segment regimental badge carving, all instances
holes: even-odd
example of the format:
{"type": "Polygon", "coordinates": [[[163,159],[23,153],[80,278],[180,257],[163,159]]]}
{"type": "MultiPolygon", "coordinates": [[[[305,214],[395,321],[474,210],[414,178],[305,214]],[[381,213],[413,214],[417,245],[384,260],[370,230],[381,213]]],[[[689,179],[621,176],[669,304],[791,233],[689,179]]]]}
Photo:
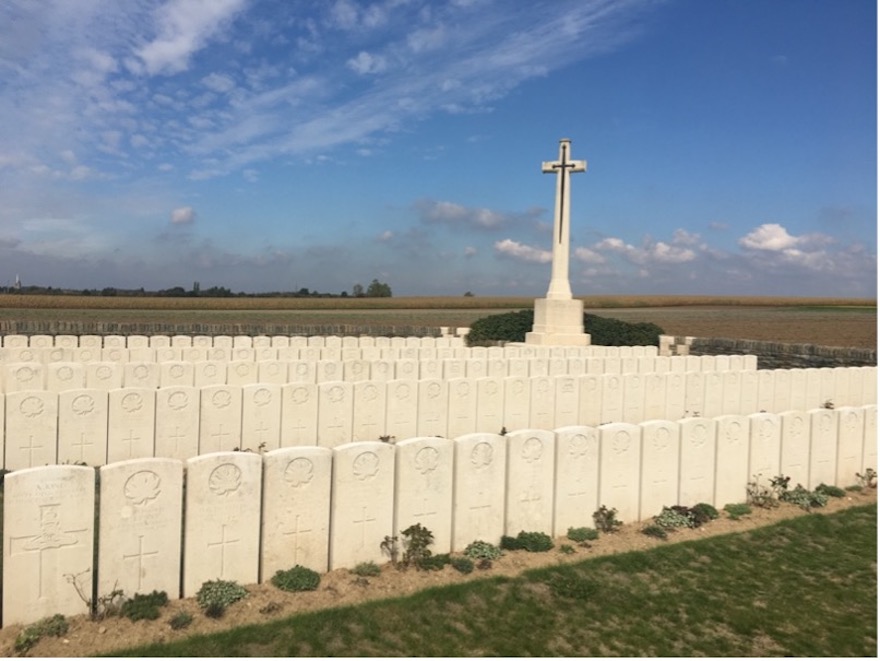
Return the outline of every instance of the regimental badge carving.
{"type": "Polygon", "coordinates": [[[334,403],[338,403],[342,401],[344,394],[344,389],[340,386],[332,386],[329,391],[329,397],[330,401],[334,403]]]}
{"type": "Polygon", "coordinates": [[[708,431],[705,425],[699,424],[694,426],[691,435],[691,444],[695,447],[702,447],[705,443],[708,437],[708,431]]]}
{"type": "Polygon", "coordinates": [[[73,369],[67,366],[62,366],[57,370],[56,374],[59,380],[66,381],[72,380],[73,376],[73,369]]]}
{"type": "Polygon", "coordinates": [[[143,405],[143,399],[141,395],[137,393],[128,393],[122,398],[121,405],[124,411],[130,414],[132,414],[142,409],[143,405]]]}
{"type": "Polygon", "coordinates": [[[586,380],[587,391],[593,392],[597,390],[598,385],[598,381],[595,377],[591,377],[586,380]]]}
{"type": "Polygon", "coordinates": [[[42,414],[44,410],[44,404],[40,398],[33,396],[28,396],[22,400],[19,406],[20,411],[26,418],[34,418],[42,414]]]}
{"type": "Polygon", "coordinates": [[[308,365],[305,363],[298,363],[295,370],[298,376],[305,376],[308,372],[308,365]]]}
{"type": "Polygon", "coordinates": [[[189,400],[188,395],[182,391],[175,391],[168,396],[168,404],[170,408],[176,411],[179,411],[187,407],[189,400]]]}
{"type": "Polygon", "coordinates": [[[439,383],[429,383],[427,391],[429,399],[437,399],[440,394],[442,389],[439,383]]]}
{"type": "Polygon", "coordinates": [[[582,434],[576,434],[570,437],[568,445],[568,453],[570,456],[575,458],[585,456],[589,450],[589,441],[588,437],[582,434]]]}
{"type": "Polygon", "coordinates": [[[845,423],[847,430],[851,432],[857,428],[858,424],[858,415],[851,411],[846,414],[845,423]]]}
{"type": "Polygon", "coordinates": [[[149,368],[145,365],[136,365],[133,370],[134,375],[137,379],[142,380],[147,378],[149,374],[149,368]]]}
{"type": "Polygon", "coordinates": [[[538,381],[537,388],[538,392],[542,394],[546,394],[550,389],[550,384],[548,379],[541,379],[538,381]]]}
{"type": "Polygon", "coordinates": [[[303,387],[299,387],[292,390],[291,397],[294,403],[298,404],[302,404],[309,400],[309,396],[308,389],[303,387]]]}
{"type": "Polygon", "coordinates": [[[95,407],[95,400],[89,395],[80,395],[75,397],[71,403],[71,410],[79,416],[84,416],[93,412],[95,407]]]}
{"type": "Polygon", "coordinates": [[[376,386],[372,385],[367,385],[363,390],[363,394],[364,400],[370,402],[375,401],[378,397],[378,390],[376,386]]]}
{"type": "Polygon", "coordinates": [[[766,442],[772,437],[774,429],[774,425],[772,421],[768,419],[764,419],[760,425],[760,429],[759,433],[762,440],[766,442]]]}
{"type": "Polygon", "coordinates": [[[612,443],[612,448],[615,453],[620,454],[627,452],[630,448],[631,443],[630,436],[626,431],[620,430],[614,436],[612,443]]]}
{"type": "Polygon", "coordinates": [[[363,481],[370,480],[378,473],[380,462],[378,455],[370,451],[366,451],[361,453],[355,457],[352,467],[353,474],[358,480],[363,481]]]}
{"type": "Polygon", "coordinates": [[[470,459],[471,463],[479,470],[488,466],[492,463],[494,451],[491,445],[486,442],[478,442],[471,451],[470,459]]]}
{"type": "Polygon", "coordinates": [[[544,450],[543,443],[537,437],[531,437],[525,441],[521,449],[521,455],[527,463],[532,463],[538,460],[542,457],[544,450]]]}
{"type": "Polygon", "coordinates": [[[732,444],[739,443],[742,439],[743,431],[741,423],[737,421],[732,421],[727,425],[726,436],[728,442],[732,444]]]}
{"type": "Polygon", "coordinates": [[[109,380],[112,376],[112,369],[108,366],[102,365],[97,368],[95,373],[97,378],[104,381],[109,380]]]}
{"type": "Polygon", "coordinates": [[[517,380],[513,382],[513,390],[515,394],[519,395],[524,393],[525,387],[525,383],[521,380],[517,380]]]}
{"type": "Polygon", "coordinates": [[[614,390],[618,389],[620,385],[618,377],[611,377],[608,381],[608,387],[613,390],[614,390]]]}
{"type": "Polygon", "coordinates": [[[250,370],[249,365],[241,363],[235,366],[235,370],[239,377],[243,377],[247,376],[250,370]]]}
{"type": "Polygon", "coordinates": [[[15,374],[18,381],[25,383],[30,381],[34,379],[35,375],[35,370],[27,366],[22,366],[16,370],[15,374]]]}
{"type": "Polygon", "coordinates": [[[797,439],[802,437],[804,432],[805,424],[803,418],[799,417],[794,417],[791,423],[790,430],[790,437],[797,439]]]}
{"type": "Polygon", "coordinates": [[[491,381],[486,384],[485,391],[488,395],[493,396],[497,395],[499,391],[498,385],[495,381],[491,381]]]}
{"type": "Polygon", "coordinates": [[[312,462],[308,458],[299,457],[289,462],[286,467],[283,476],[285,481],[289,483],[295,488],[308,484],[313,478],[314,467],[312,462]]]}
{"type": "Polygon", "coordinates": [[[416,469],[423,475],[434,471],[438,467],[440,454],[434,447],[425,447],[418,451],[415,456],[413,462],[416,469]]]}
{"type": "Polygon", "coordinates": [[[567,394],[574,393],[574,380],[567,379],[562,382],[562,392],[567,394]]]}
{"type": "Polygon", "coordinates": [[[123,492],[126,499],[135,506],[143,506],[155,500],[161,493],[161,478],[153,471],[144,470],[135,473],[128,478],[124,485],[123,492]]]}
{"type": "Polygon", "coordinates": [[[183,377],[185,371],[183,366],[178,364],[170,366],[169,372],[172,377],[176,379],[183,377]]]}
{"type": "Polygon", "coordinates": [[[658,427],[653,434],[653,445],[656,450],[661,451],[666,450],[669,446],[671,434],[668,428],[664,427],[658,427]]]}
{"type": "Polygon", "coordinates": [[[469,395],[470,391],[470,384],[465,381],[458,383],[456,387],[456,391],[459,397],[465,397],[469,395]]]}
{"type": "Polygon", "coordinates": [[[237,491],[241,485],[241,470],[233,464],[227,463],[219,466],[212,471],[209,477],[208,484],[211,491],[217,495],[224,496],[237,491]]]}
{"type": "Polygon", "coordinates": [[[219,409],[226,408],[230,406],[232,399],[231,393],[227,390],[219,390],[214,392],[211,399],[213,406],[219,409]]]}
{"type": "Polygon", "coordinates": [[[253,400],[254,404],[260,407],[265,407],[270,403],[272,398],[270,389],[265,388],[258,388],[253,395],[253,400]]]}
{"type": "Polygon", "coordinates": [[[212,378],[216,376],[218,372],[217,366],[213,364],[208,364],[204,366],[203,373],[206,377],[212,378]]]}
{"type": "Polygon", "coordinates": [[[395,395],[398,400],[404,400],[408,398],[410,394],[410,386],[407,384],[398,384],[395,389],[395,395]]]}

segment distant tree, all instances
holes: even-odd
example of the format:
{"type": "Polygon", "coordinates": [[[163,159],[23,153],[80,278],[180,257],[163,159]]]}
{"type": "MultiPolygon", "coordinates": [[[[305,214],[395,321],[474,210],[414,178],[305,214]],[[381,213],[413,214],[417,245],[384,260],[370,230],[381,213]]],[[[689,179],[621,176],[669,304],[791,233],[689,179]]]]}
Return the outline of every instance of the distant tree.
{"type": "Polygon", "coordinates": [[[310,292],[308,288],[306,287],[305,287],[300,289],[296,292],[296,296],[305,297],[309,296],[310,292]]]}
{"type": "Polygon", "coordinates": [[[474,294],[470,291],[468,291],[464,293],[464,297],[474,297],[474,294]]]}
{"type": "Polygon", "coordinates": [[[373,279],[366,291],[366,297],[392,297],[391,287],[385,283],[380,283],[377,279],[373,279]]]}
{"type": "Polygon", "coordinates": [[[349,297],[348,296],[348,292],[344,290],[340,293],[340,297],[345,298],[349,297]]]}
{"type": "MultiPolygon", "coordinates": [[[[115,288],[111,287],[107,287],[103,289],[102,288],[101,295],[104,296],[115,296],[117,295],[117,291],[115,288]]],[[[48,289],[51,290],[51,287],[48,289]]]]}
{"type": "Polygon", "coordinates": [[[352,295],[355,297],[364,297],[365,293],[364,292],[364,288],[359,282],[353,286],[352,291],[352,295]]]}

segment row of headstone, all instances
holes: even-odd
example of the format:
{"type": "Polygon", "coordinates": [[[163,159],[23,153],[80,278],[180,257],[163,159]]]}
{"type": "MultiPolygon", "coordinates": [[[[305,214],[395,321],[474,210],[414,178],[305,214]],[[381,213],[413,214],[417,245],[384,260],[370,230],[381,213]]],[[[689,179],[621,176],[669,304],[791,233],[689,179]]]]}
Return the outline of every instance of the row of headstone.
{"type": "Polygon", "coordinates": [[[27,623],[54,613],[74,614],[85,612],[72,581],[89,594],[94,572],[99,596],[119,588],[129,595],[163,589],[171,596],[193,596],[204,581],[220,578],[245,584],[268,580],[277,571],[299,564],[320,572],[383,559],[380,542],[418,522],[434,533],[433,552],[459,551],[476,539],[498,544],[501,536],[536,530],[559,538],[571,527],[592,526],[591,515],[601,505],[616,508],[622,522],[649,518],[666,506],[744,502],[747,482],[783,474],[811,489],[821,483],[849,486],[866,467],[876,467],[876,406],[869,407],[646,422],[639,425],[567,426],[554,431],[527,429],[505,435],[478,433],[455,438],[419,437],[393,444],[372,442],[346,444],[336,448],[294,447],[266,453],[221,452],[195,457],[185,463],[169,459],[141,459],[110,464],[100,468],[100,517],[95,536],[95,470],[77,466],[56,466],[18,471],[6,475],[3,542],[3,624],[27,623]],[[93,564],[94,539],[98,544],[97,566],[93,564]]]}
{"type": "Polygon", "coordinates": [[[468,433],[618,422],[638,423],[653,419],[675,420],[690,416],[743,415],[759,411],[776,413],[829,406],[860,406],[876,402],[876,367],[747,372],[628,375],[438,379],[310,383],[194,386],[169,386],[161,388],[72,389],[59,392],[22,390],[0,396],[0,449],[5,469],[11,470],[61,462],[83,462],[94,466],[132,458],[161,457],[184,459],[200,454],[244,448],[268,450],[301,444],[334,447],[348,442],[420,436],[456,437],[468,433]]]}
{"type": "MultiPolygon", "coordinates": [[[[331,347],[307,346],[303,347],[167,347],[64,347],[44,348],[24,347],[0,349],[0,361],[9,363],[24,362],[108,362],[225,361],[249,361],[278,360],[291,361],[396,360],[490,359],[537,358],[546,360],[572,358],[588,359],[595,358],[638,359],[658,357],[656,347],[596,347],[576,348],[554,347],[331,347]]],[[[683,371],[704,369],[755,369],[756,356],[736,356],[723,357],[720,363],[712,356],[677,357],[682,368],[669,367],[669,371],[683,371]]]]}
{"type": "Polygon", "coordinates": [[[471,358],[372,360],[216,360],[145,362],[88,361],[70,362],[0,362],[0,392],[41,389],[57,391],[74,388],[163,387],[174,385],[244,385],[254,383],[319,383],[339,380],[353,382],[368,380],[383,381],[394,379],[444,379],[494,377],[577,376],[588,374],[636,374],[702,372],[739,372],[754,371],[754,362],[743,356],[688,357],[570,358],[471,358]]]}

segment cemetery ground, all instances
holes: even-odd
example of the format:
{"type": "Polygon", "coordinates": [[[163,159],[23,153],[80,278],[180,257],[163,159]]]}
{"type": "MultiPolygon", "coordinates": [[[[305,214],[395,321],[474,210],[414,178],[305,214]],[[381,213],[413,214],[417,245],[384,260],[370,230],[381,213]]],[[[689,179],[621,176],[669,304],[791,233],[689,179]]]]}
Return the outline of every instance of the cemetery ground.
{"type": "MultiPolygon", "coordinates": [[[[291,326],[347,327],[356,333],[370,328],[405,327],[464,327],[487,315],[532,307],[535,299],[520,297],[266,298],[165,298],[8,295],[0,295],[0,321],[219,324],[285,324],[291,326]]],[[[876,300],[814,298],[676,296],[592,296],[583,298],[586,312],[630,322],[653,322],[670,335],[745,339],[845,347],[877,347],[876,300]]]]}
{"type": "MultiPolygon", "coordinates": [[[[752,508],[752,513],[734,521],[725,514],[699,528],[675,530],[666,542],[641,533],[645,523],[627,525],[583,546],[561,537],[548,552],[508,551],[489,568],[464,575],[449,566],[435,572],[384,566],[378,576],[363,577],[343,568],[323,575],[316,591],[290,593],[265,584],[247,586],[249,595],[216,620],[204,615],[193,598],[168,603],[157,620],[132,622],[119,616],[91,622],[85,615],[69,618],[70,628],[62,637],[44,637],[25,655],[74,657],[98,654],[145,656],[772,656],[873,656],[877,649],[876,492],[876,487],[830,499],[824,508],[808,513],[788,502],[771,509],[752,508]],[[168,621],[182,611],[194,616],[185,629],[173,630],[168,621]],[[573,553],[560,551],[568,543],[573,553]]],[[[21,626],[0,629],[0,654],[10,656],[21,626]]]]}

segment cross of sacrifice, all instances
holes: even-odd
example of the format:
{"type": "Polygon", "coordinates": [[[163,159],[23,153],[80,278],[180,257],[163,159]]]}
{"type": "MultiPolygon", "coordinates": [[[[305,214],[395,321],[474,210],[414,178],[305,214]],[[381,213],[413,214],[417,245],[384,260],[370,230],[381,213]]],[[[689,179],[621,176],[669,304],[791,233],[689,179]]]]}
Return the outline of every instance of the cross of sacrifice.
{"type": "Polygon", "coordinates": [[[554,242],[552,254],[552,273],[547,299],[572,299],[569,281],[570,205],[570,174],[587,171],[587,162],[583,160],[569,160],[570,139],[564,138],[560,140],[559,157],[558,161],[542,162],[542,173],[556,173],[557,179],[554,224],[554,242]]]}

